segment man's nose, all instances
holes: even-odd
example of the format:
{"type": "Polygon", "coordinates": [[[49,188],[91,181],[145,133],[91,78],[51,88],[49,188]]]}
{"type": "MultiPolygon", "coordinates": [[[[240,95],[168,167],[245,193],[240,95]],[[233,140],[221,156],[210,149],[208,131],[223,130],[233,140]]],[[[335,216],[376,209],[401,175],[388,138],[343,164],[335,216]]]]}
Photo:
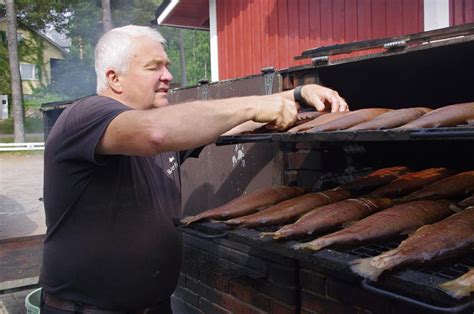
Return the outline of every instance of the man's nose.
{"type": "Polygon", "coordinates": [[[161,76],[161,80],[164,81],[172,81],[173,79],[173,77],[171,73],[167,67],[166,66],[161,76]]]}

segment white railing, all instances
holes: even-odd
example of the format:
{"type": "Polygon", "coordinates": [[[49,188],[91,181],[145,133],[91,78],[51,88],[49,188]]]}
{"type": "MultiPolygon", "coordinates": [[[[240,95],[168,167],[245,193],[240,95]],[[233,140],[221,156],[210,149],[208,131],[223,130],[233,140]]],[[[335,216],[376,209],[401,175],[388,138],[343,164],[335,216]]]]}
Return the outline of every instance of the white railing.
{"type": "Polygon", "coordinates": [[[31,142],[29,143],[0,143],[0,151],[19,151],[38,150],[44,150],[44,142],[31,142]]]}

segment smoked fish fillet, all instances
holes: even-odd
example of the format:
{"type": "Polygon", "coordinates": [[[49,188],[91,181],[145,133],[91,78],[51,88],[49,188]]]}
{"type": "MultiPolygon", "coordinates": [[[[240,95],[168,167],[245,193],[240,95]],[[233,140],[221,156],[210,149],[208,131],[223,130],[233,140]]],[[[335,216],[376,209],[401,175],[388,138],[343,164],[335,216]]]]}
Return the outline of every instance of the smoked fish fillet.
{"type": "Polygon", "coordinates": [[[474,267],[460,277],[450,281],[444,283],[439,286],[441,289],[453,297],[459,299],[466,296],[470,295],[470,293],[474,291],[474,267]]]}
{"type": "Polygon", "coordinates": [[[311,234],[314,232],[323,232],[339,226],[346,222],[358,220],[375,212],[386,208],[392,206],[392,201],[387,198],[359,198],[355,199],[348,199],[313,209],[298,219],[295,223],[284,226],[275,232],[266,233],[262,233],[261,236],[271,236],[275,239],[282,239],[292,237],[297,237],[311,234]]]}
{"type": "Polygon", "coordinates": [[[346,112],[331,112],[333,113],[328,113],[321,116],[317,117],[314,119],[301,124],[298,124],[291,128],[286,132],[290,133],[294,133],[301,132],[305,131],[322,124],[332,121],[341,117],[348,113],[346,112]]]}
{"type": "Polygon", "coordinates": [[[394,206],[371,215],[359,221],[348,227],[338,231],[321,237],[306,243],[300,244],[300,248],[310,249],[316,251],[334,244],[351,245],[349,244],[359,245],[368,241],[383,239],[413,231],[424,225],[433,223],[443,219],[454,213],[450,208],[451,201],[441,200],[436,201],[430,200],[421,200],[394,206]]]}
{"type": "Polygon", "coordinates": [[[228,219],[245,215],[255,212],[261,209],[290,198],[295,197],[304,193],[304,189],[300,187],[278,186],[268,187],[243,195],[232,200],[221,206],[205,211],[194,216],[190,216],[182,219],[181,222],[187,225],[194,222],[204,219],[215,219],[219,220],[228,219]]]}
{"type": "Polygon", "coordinates": [[[469,103],[455,104],[439,108],[428,113],[419,118],[404,125],[398,128],[399,129],[433,128],[444,126],[455,126],[461,124],[467,124],[468,120],[474,119],[474,101],[469,103]]]}
{"type": "Polygon", "coordinates": [[[421,171],[409,173],[403,175],[391,182],[386,185],[381,187],[374,191],[368,194],[368,196],[375,197],[386,197],[393,198],[402,196],[415,191],[429,184],[433,183],[446,177],[450,176],[454,174],[454,172],[446,168],[430,168],[421,171]]]}
{"type": "Polygon", "coordinates": [[[461,196],[469,194],[474,192],[474,171],[467,171],[456,174],[440,180],[428,185],[420,190],[414,192],[406,196],[399,199],[400,202],[405,202],[422,199],[436,199],[447,198],[455,196],[461,196]]]}
{"type": "Polygon", "coordinates": [[[372,130],[389,129],[401,126],[422,116],[427,113],[431,111],[432,109],[424,107],[416,107],[412,108],[408,108],[400,109],[389,111],[378,116],[371,120],[358,124],[347,129],[347,131],[368,130],[372,130]]]}
{"type": "Polygon", "coordinates": [[[243,227],[251,228],[255,227],[273,225],[292,222],[305,213],[317,207],[349,198],[351,196],[348,192],[341,190],[336,191],[332,190],[327,190],[329,191],[308,193],[279,203],[256,213],[224,221],[227,225],[236,225],[243,227]]]}
{"type": "Polygon", "coordinates": [[[405,173],[409,172],[409,168],[404,166],[394,166],[396,167],[391,167],[379,169],[365,176],[357,178],[351,182],[341,185],[335,189],[340,189],[348,191],[355,194],[358,194],[378,188],[396,179],[405,173]]]}
{"type": "Polygon", "coordinates": [[[391,111],[394,109],[380,108],[369,108],[367,109],[362,109],[354,111],[348,112],[341,117],[335,120],[319,125],[308,130],[309,134],[310,132],[331,131],[344,130],[358,124],[371,120],[380,115],[389,111],[391,111]]]}
{"type": "Polygon", "coordinates": [[[404,265],[424,262],[461,253],[465,250],[468,250],[474,243],[474,207],[470,207],[462,211],[431,225],[426,225],[416,230],[416,232],[405,240],[396,248],[374,257],[354,260],[351,264],[351,269],[361,276],[374,281],[379,277],[382,272],[404,265]]]}

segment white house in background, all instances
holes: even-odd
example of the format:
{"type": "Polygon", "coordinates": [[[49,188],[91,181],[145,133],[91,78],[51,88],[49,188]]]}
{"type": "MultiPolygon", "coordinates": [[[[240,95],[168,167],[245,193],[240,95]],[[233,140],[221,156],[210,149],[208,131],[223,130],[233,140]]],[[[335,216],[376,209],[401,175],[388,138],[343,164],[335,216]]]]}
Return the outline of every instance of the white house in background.
{"type": "MultiPolygon", "coordinates": [[[[32,90],[42,85],[49,85],[54,78],[56,66],[60,60],[64,59],[67,53],[65,49],[43,34],[18,23],[17,40],[31,39],[34,33],[43,41],[44,47],[42,64],[37,65],[32,62],[32,55],[24,57],[20,59],[20,69],[22,81],[23,92],[26,96],[32,94],[32,90]],[[40,83],[39,71],[42,71],[43,75],[40,83]]],[[[0,42],[6,43],[7,39],[7,22],[6,17],[0,17],[0,42]]]]}

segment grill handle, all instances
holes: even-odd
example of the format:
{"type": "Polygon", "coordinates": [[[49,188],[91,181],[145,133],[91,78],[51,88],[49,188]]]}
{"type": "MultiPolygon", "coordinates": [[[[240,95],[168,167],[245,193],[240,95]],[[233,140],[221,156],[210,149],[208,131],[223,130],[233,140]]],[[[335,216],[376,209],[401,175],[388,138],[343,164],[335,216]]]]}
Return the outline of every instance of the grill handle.
{"type": "Polygon", "coordinates": [[[271,141],[274,134],[264,133],[263,134],[245,135],[226,136],[222,136],[217,139],[215,143],[218,146],[234,144],[243,143],[248,143],[266,141],[271,141]]]}
{"type": "Polygon", "coordinates": [[[411,139],[412,138],[421,138],[425,139],[436,138],[468,138],[468,139],[473,137],[474,133],[472,130],[439,130],[435,129],[430,131],[428,130],[414,132],[410,134],[411,139]]]}
{"type": "Polygon", "coordinates": [[[197,230],[187,227],[183,226],[185,225],[181,225],[176,227],[180,232],[187,233],[200,238],[205,239],[215,239],[226,238],[228,234],[228,232],[226,231],[222,233],[212,234],[207,234],[197,230]]]}
{"type": "Polygon", "coordinates": [[[458,313],[468,308],[473,305],[474,300],[455,306],[451,307],[442,307],[436,306],[423,302],[404,296],[385,290],[376,287],[369,283],[369,279],[365,279],[361,282],[361,286],[365,289],[376,294],[390,298],[396,300],[400,300],[425,309],[435,311],[442,313],[458,313]]]}

